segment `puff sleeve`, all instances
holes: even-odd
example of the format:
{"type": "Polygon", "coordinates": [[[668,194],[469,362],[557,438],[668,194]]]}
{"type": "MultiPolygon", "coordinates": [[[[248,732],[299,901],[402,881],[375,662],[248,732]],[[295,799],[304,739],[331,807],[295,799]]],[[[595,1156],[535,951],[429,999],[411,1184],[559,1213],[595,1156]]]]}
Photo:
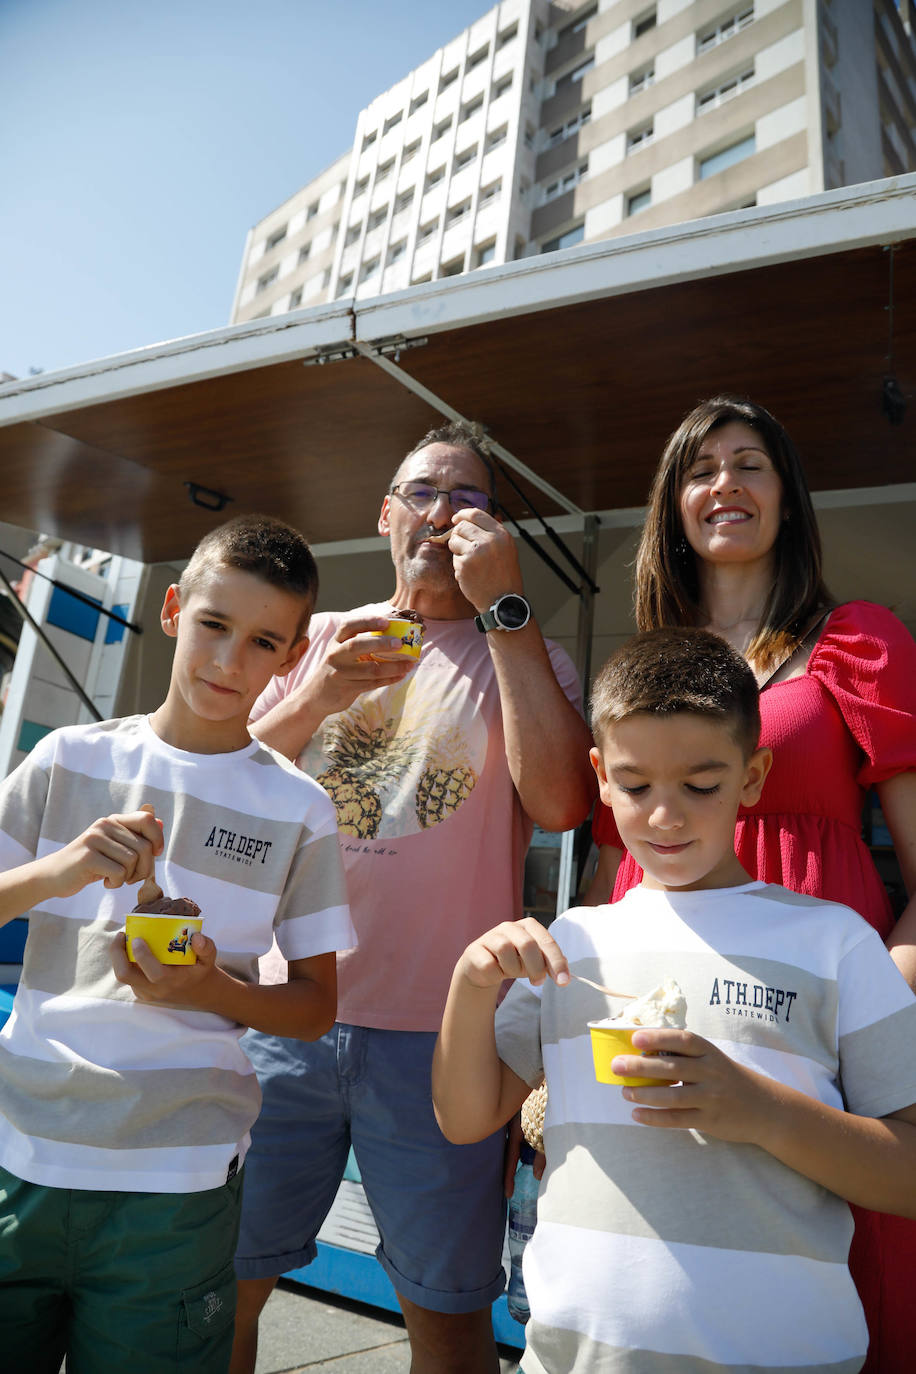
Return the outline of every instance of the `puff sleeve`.
{"type": "Polygon", "coordinates": [[[859,600],[841,605],[834,611],[809,660],[808,673],[819,680],[832,697],[865,758],[855,778],[862,787],[870,787],[900,773],[916,769],[916,643],[900,620],[884,607],[859,600]]]}

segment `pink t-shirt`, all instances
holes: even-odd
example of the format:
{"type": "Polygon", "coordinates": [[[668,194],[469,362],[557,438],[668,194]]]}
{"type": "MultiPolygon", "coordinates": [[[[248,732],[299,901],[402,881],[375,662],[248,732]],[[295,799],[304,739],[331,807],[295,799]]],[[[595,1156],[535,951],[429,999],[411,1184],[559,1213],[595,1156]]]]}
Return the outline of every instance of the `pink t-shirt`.
{"type": "MultiPolygon", "coordinates": [[[[336,806],[352,916],[359,942],[356,948],[338,955],[338,1021],[365,1026],[404,1030],[438,1030],[453,966],[469,942],[498,922],[521,917],[523,862],[533,826],[522,808],[507,766],[498,687],[487,640],[471,619],[426,622],[422,654],[416,670],[396,686],[365,693],[346,711],[327,718],[296,762],[325,787],[336,806]]],[[[314,670],[342,618],[391,613],[389,604],[316,615],[311,622],[309,650],[289,676],[272,680],[251,714],[256,719],[296,688],[314,670]]],[[[564,694],[579,707],[579,687],[574,665],[561,647],[547,643],[551,662],[564,694]]]]}

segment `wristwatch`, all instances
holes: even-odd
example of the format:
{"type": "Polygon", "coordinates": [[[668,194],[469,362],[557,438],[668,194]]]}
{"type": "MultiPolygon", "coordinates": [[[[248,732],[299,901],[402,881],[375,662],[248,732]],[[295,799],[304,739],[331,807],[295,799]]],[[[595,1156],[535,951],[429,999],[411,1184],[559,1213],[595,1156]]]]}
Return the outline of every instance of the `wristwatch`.
{"type": "Polygon", "coordinates": [[[475,616],[475,623],[479,631],[486,632],[496,629],[514,631],[523,628],[531,619],[531,605],[524,596],[514,593],[508,593],[497,598],[489,609],[475,616]]]}

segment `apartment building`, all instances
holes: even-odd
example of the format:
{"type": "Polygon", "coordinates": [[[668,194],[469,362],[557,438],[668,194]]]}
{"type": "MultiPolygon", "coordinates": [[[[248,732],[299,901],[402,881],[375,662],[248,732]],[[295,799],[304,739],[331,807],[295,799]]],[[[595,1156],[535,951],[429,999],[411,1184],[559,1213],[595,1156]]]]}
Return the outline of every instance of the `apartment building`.
{"type": "Polygon", "coordinates": [[[538,253],[757,204],[764,205],[916,169],[916,51],[913,0],[606,0],[576,5],[538,0],[504,0],[361,111],[350,151],[249,231],[231,319],[240,322],[346,296],[366,297],[538,253]]]}

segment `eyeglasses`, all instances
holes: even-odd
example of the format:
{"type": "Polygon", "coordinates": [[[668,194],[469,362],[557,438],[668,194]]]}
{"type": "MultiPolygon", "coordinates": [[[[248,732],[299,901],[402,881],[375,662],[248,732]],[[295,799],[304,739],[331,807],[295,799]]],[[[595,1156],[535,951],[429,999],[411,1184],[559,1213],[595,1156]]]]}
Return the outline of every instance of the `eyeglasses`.
{"type": "Polygon", "coordinates": [[[391,485],[390,492],[398,494],[410,505],[418,511],[431,509],[440,495],[446,496],[453,512],[470,507],[486,511],[492,502],[489,494],[478,489],[461,487],[449,490],[437,489],[432,483],[420,481],[405,481],[391,485]]]}

